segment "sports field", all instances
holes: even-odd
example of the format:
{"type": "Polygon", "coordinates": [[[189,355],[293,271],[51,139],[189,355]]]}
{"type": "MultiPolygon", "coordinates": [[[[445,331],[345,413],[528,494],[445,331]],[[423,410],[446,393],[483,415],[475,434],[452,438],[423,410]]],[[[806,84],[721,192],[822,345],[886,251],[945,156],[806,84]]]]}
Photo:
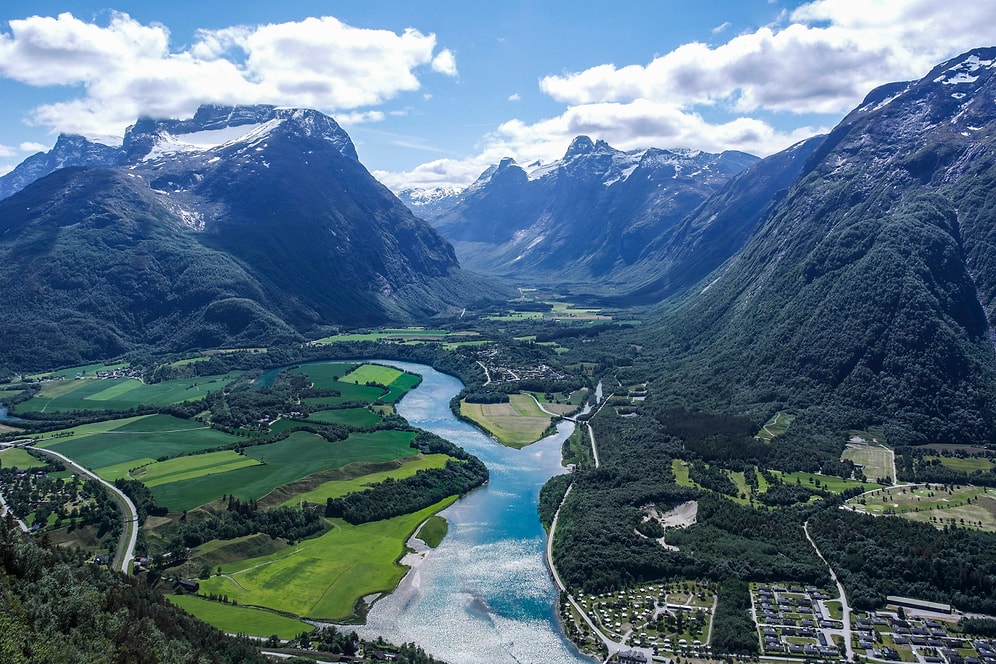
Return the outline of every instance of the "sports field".
{"type": "Polygon", "coordinates": [[[334,528],[318,538],[303,541],[294,547],[274,554],[224,566],[225,576],[214,576],[201,582],[201,592],[226,595],[242,604],[256,605],[303,617],[332,620],[344,620],[352,615],[356,600],[369,594],[392,591],[407,570],[396,562],[404,554],[406,541],[422,521],[452,503],[456,498],[449,498],[433,506],[412,514],[355,526],[338,519],[332,520],[334,528]]]}
{"type": "Polygon", "coordinates": [[[245,448],[244,453],[247,457],[258,460],[262,464],[213,475],[203,476],[159,485],[152,488],[152,493],[158,502],[173,511],[188,510],[226,495],[234,495],[244,500],[261,498],[277,487],[330,468],[339,468],[357,461],[381,462],[412,456],[416,453],[409,445],[415,436],[414,432],[388,430],[369,433],[354,433],[345,440],[331,443],[317,435],[300,431],[279,442],[245,448]]]}
{"type": "Polygon", "coordinates": [[[282,639],[291,639],[305,632],[311,631],[312,626],[299,620],[264,610],[226,604],[190,595],[166,595],[168,600],[201,620],[226,633],[259,636],[270,636],[275,634],[282,639]]]}
{"type": "Polygon", "coordinates": [[[235,436],[209,428],[199,422],[177,418],[172,416],[158,414],[98,423],[72,429],[74,435],[62,438],[54,437],[40,445],[52,449],[91,469],[103,468],[138,460],[190,453],[222,446],[237,440],[235,436]]]}
{"type": "Polygon", "coordinates": [[[493,435],[502,443],[508,446],[519,448],[537,441],[541,438],[551,423],[551,416],[541,411],[531,395],[524,394],[512,394],[508,403],[480,404],[461,402],[460,414],[471,419],[493,435]]]}
{"type": "Polygon", "coordinates": [[[79,410],[101,410],[124,411],[140,405],[162,406],[203,398],[208,392],[218,390],[239,376],[241,372],[232,372],[224,375],[207,376],[149,384],[131,378],[63,380],[45,382],[38,395],[27,401],[17,405],[17,412],[59,412],[79,410]]]}

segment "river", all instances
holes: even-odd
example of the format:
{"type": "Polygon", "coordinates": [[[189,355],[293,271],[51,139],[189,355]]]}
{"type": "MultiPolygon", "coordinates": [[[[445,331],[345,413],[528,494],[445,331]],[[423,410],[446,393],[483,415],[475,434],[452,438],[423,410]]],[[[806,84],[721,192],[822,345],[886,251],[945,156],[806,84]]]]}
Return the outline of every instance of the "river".
{"type": "Polygon", "coordinates": [[[364,624],[355,630],[367,640],[381,636],[392,642],[416,642],[432,655],[453,664],[551,664],[590,663],[562,636],[557,617],[558,593],[544,562],[545,535],[537,516],[539,490],[548,478],[566,471],[560,464],[562,443],[574,428],[572,422],[560,422],[557,433],[518,451],[499,445],[475,428],[454,418],[448,402],[464,387],[459,380],[423,365],[400,362],[381,362],[422,375],[424,381],[400,401],[397,411],[413,425],[436,433],[479,457],[490,470],[490,482],[440,513],[449,523],[449,532],[439,547],[424,554],[394,592],[374,603],[364,624]]]}

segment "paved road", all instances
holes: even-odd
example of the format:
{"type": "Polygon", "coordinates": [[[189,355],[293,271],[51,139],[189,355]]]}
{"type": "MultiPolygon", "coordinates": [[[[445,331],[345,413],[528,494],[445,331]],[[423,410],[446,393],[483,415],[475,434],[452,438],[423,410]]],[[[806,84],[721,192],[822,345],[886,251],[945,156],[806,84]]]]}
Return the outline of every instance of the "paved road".
{"type": "Polygon", "coordinates": [[[116,487],[62,454],[43,448],[29,447],[34,450],[57,458],[64,462],[72,471],[94,479],[107,488],[115,502],[119,505],[123,518],[123,527],[117,551],[112,562],[112,568],[128,573],[130,564],[133,558],[138,532],[138,514],[134,503],[122,492],[116,487]]]}
{"type": "Polygon", "coordinates": [[[808,531],[808,519],[804,524],[804,533],[820,559],[826,564],[830,574],[838,589],[839,597],[843,612],[842,620],[843,624],[843,628],[841,632],[844,639],[847,661],[853,661],[854,655],[851,639],[851,609],[848,602],[843,585],[839,581],[837,575],[833,569],[823,556],[815,542],[811,537],[808,531]]]}

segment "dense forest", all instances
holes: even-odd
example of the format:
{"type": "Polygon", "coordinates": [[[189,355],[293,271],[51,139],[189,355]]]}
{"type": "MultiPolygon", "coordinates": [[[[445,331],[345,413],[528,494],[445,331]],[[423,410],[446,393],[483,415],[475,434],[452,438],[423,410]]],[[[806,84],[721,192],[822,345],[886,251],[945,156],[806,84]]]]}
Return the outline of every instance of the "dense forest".
{"type": "Polygon", "coordinates": [[[4,608],[0,620],[0,661],[11,664],[47,664],[55,662],[82,662],[186,664],[190,662],[231,663],[263,663],[267,661],[250,641],[228,637],[169,604],[160,594],[138,579],[118,574],[101,567],[84,563],[81,557],[69,551],[50,549],[21,539],[20,534],[8,519],[0,522],[0,603],[4,608]]]}

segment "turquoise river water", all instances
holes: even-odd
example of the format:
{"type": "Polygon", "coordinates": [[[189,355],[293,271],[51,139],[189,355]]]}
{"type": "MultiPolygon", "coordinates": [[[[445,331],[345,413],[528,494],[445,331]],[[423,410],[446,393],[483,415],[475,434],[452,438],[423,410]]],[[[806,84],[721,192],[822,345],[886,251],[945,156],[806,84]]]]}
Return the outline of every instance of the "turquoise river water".
{"type": "Polygon", "coordinates": [[[426,366],[401,362],[381,362],[423,375],[423,382],[398,403],[398,412],[415,426],[431,431],[477,455],[490,469],[490,482],[440,513],[449,522],[449,532],[439,547],[408,558],[414,566],[396,590],[373,603],[364,625],[356,631],[369,640],[381,636],[394,643],[415,641],[431,654],[452,664],[533,664],[590,663],[563,636],[557,618],[557,591],[545,563],[545,534],[538,520],[537,507],[540,488],[548,478],[566,471],[560,464],[562,443],[574,428],[572,422],[561,422],[557,433],[518,451],[500,445],[471,426],[454,418],[448,403],[463,387],[460,381],[426,366]]]}

